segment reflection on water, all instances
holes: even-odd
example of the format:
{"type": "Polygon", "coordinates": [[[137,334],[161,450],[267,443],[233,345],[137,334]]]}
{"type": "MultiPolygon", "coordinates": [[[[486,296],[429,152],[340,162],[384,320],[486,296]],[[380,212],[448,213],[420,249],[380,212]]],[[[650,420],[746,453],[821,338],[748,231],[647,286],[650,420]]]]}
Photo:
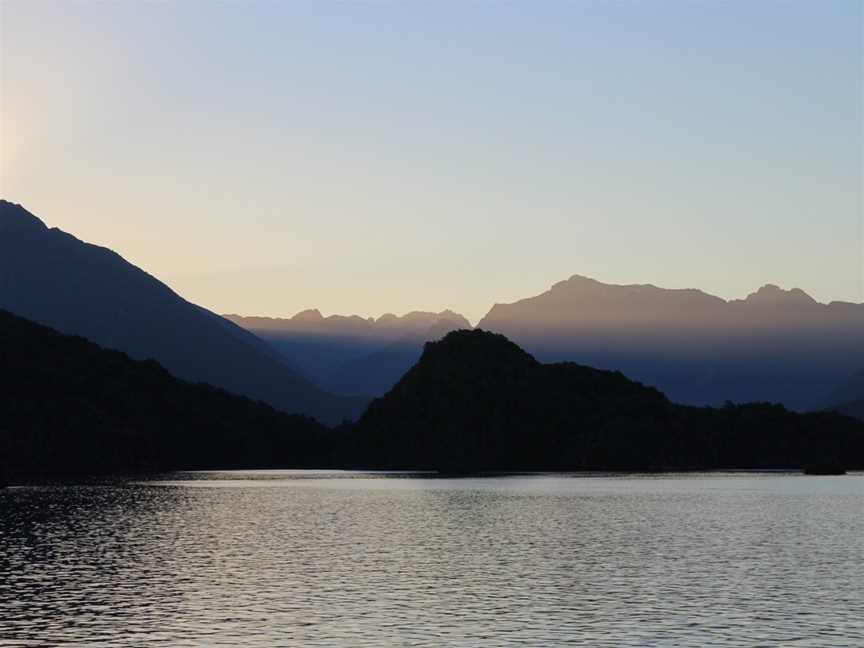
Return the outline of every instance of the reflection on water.
{"type": "Polygon", "coordinates": [[[525,476],[449,479],[412,475],[352,475],[273,471],[176,474],[158,482],[21,488],[0,490],[0,645],[201,646],[854,646],[864,646],[864,476],[808,477],[790,475],[616,476],[525,476]]]}

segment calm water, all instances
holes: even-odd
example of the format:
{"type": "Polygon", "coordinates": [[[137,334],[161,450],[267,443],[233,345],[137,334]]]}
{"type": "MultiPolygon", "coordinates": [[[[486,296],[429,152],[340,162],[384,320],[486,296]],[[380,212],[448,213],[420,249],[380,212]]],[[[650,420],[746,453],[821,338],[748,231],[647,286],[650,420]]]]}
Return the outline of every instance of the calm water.
{"type": "Polygon", "coordinates": [[[181,473],[158,482],[0,490],[0,645],[189,646],[496,646],[864,646],[864,476],[818,477],[743,474],[668,476],[536,476],[454,479],[292,472],[181,473]]]}

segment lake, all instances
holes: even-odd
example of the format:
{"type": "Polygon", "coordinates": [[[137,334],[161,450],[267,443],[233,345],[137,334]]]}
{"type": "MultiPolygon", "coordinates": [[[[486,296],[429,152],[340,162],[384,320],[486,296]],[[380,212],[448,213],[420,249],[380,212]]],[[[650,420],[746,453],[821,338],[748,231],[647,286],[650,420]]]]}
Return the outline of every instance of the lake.
{"type": "Polygon", "coordinates": [[[0,645],[317,647],[404,646],[617,646],[864,646],[864,474],[830,477],[756,473],[657,475],[540,475],[440,478],[435,476],[294,471],[176,473],[153,480],[0,489],[0,645]]]}

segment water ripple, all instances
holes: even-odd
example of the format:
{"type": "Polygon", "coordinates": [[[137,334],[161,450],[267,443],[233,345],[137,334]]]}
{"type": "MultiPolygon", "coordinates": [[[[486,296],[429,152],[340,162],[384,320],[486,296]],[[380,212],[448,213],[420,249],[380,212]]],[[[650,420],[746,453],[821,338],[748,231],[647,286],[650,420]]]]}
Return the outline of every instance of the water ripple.
{"type": "Polygon", "coordinates": [[[179,475],[163,482],[6,489],[0,493],[0,646],[328,646],[452,646],[456,647],[563,646],[621,647],[672,646],[864,646],[864,477],[824,478],[746,475],[659,478],[522,477],[452,480],[413,476],[341,479],[334,475],[244,473],[179,475]]]}

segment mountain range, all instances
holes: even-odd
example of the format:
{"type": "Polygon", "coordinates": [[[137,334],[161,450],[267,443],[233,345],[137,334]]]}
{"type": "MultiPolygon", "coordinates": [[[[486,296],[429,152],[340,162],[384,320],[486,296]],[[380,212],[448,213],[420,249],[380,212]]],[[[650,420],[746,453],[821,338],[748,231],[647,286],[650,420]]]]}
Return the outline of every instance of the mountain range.
{"type": "Polygon", "coordinates": [[[849,417],[831,413],[796,414],[777,404],[735,405],[728,401],[773,401],[802,406],[822,395],[841,412],[863,417],[862,304],[819,304],[802,291],[766,286],[743,300],[726,301],[695,290],[668,290],[650,286],[614,286],[577,276],[534,298],[493,307],[479,326],[497,331],[469,330],[470,322],[453,311],[419,312],[368,319],[305,311],[289,319],[222,317],[183,299],[164,284],[110,250],[87,243],[44,223],[20,206],[2,200],[0,210],[0,466],[12,476],[204,467],[280,466],[433,469],[449,471],[546,469],[793,468],[807,463],[864,465],[864,427],[849,417]],[[316,381],[350,392],[382,395],[363,411],[366,399],[337,396],[315,385],[316,381]],[[363,415],[330,431],[312,419],[279,411],[307,414],[331,425],[363,415]]]}
{"type": "MultiPolygon", "coordinates": [[[[802,412],[864,400],[864,305],[845,302],[819,303],[800,289],[766,285],[743,299],[727,300],[693,289],[665,289],[650,285],[613,285],[576,275],[539,295],[508,304],[495,304],[477,327],[504,334],[544,362],[571,361],[601,369],[616,370],[663,391],[677,402],[694,405],[720,405],[731,402],[775,402],[802,412]]],[[[313,309],[286,319],[225,316],[268,342],[306,374],[331,391],[382,396],[419,357],[424,342],[436,340],[451,330],[472,327],[465,318],[452,311],[366,319],[355,316],[323,316],[313,309]]]]}
{"type": "Polygon", "coordinates": [[[225,319],[180,297],[169,287],[108,249],[83,242],[66,232],[52,228],[19,205],[0,200],[0,308],[68,334],[80,335],[106,348],[121,350],[136,359],[154,359],[180,379],[206,383],[265,402],[283,411],[308,414],[330,424],[356,417],[365,405],[366,399],[342,397],[326,392],[288,365],[284,358],[253,334],[225,319]]]}
{"type": "Polygon", "coordinates": [[[373,401],[359,421],[330,430],[308,417],[284,414],[266,405],[207,385],[178,380],[153,360],[141,361],[0,310],[0,463],[0,485],[72,478],[82,475],[123,474],[185,469],[289,468],[428,469],[452,473],[491,470],[669,470],[731,468],[836,469],[864,467],[864,423],[836,413],[795,414],[778,405],[763,404],[701,408],[676,405],[657,390],[627,379],[623,374],[568,363],[542,364],[503,336],[482,331],[458,330],[425,345],[421,358],[383,398],[373,401]]]}
{"type": "Polygon", "coordinates": [[[336,315],[325,317],[316,309],[309,309],[288,318],[245,317],[228,313],[225,318],[250,331],[267,342],[309,378],[329,390],[346,394],[379,396],[389,390],[420,356],[424,342],[441,338],[450,331],[472,326],[464,316],[449,310],[438,312],[415,311],[399,316],[389,313],[376,318],[336,315]]]}
{"type": "MultiPolygon", "coordinates": [[[[310,415],[329,425],[357,418],[370,398],[384,395],[419,358],[425,343],[472,324],[451,310],[370,317],[323,315],[313,308],[286,319],[217,315],[182,298],[163,283],[110,250],[83,242],[55,228],[51,229],[20,205],[0,200],[0,308],[67,333],[81,335],[106,348],[121,350],[136,359],[153,358],[179,379],[203,382],[268,403],[279,410],[310,415]]],[[[691,405],[721,405],[727,402],[774,402],[799,411],[833,407],[857,415],[864,400],[864,305],[844,302],[819,303],[800,289],[785,290],[769,284],[741,300],[725,300],[694,289],[674,290],[648,285],[613,285],[576,275],[539,295],[508,304],[495,304],[477,327],[505,335],[542,362],[570,361],[599,369],[619,371],[668,395],[673,401],[691,405]]]]}
{"type": "MultiPolygon", "coordinates": [[[[727,301],[697,290],[671,290],[648,285],[609,285],[578,275],[558,283],[545,293],[509,304],[495,304],[477,327],[504,334],[544,362],[569,360],[599,368],[619,370],[637,380],[662,390],[677,402],[696,405],[762,401],[780,403],[797,410],[817,409],[838,403],[836,392],[847,377],[864,368],[864,304],[841,302],[821,304],[799,289],[786,290],[768,284],[744,299],[727,301]]],[[[856,392],[864,399],[864,389],[856,392]]]]}

